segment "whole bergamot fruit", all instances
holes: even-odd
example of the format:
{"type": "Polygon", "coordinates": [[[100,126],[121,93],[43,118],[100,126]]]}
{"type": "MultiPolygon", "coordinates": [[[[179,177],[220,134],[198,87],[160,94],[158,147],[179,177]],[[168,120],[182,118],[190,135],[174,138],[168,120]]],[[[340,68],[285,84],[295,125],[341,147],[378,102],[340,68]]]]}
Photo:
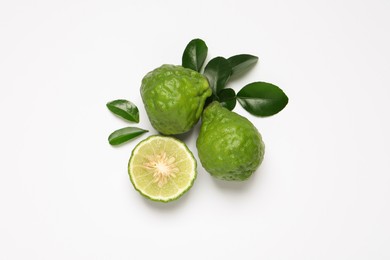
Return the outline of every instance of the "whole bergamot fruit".
{"type": "Polygon", "coordinates": [[[210,105],[206,107],[203,113],[201,129],[196,143],[198,151],[199,158],[203,167],[213,176],[219,179],[226,180],[233,180],[240,181],[248,179],[263,161],[265,147],[260,134],[256,128],[248,119],[226,109],[218,102],[214,101],[210,105]]]}
{"type": "Polygon", "coordinates": [[[173,65],[162,65],[162,66],[150,72],[143,78],[140,90],[145,109],[152,125],[159,132],[166,135],[180,134],[189,131],[198,121],[202,113],[204,105],[206,100],[212,93],[207,80],[203,75],[193,70],[173,65]]]}

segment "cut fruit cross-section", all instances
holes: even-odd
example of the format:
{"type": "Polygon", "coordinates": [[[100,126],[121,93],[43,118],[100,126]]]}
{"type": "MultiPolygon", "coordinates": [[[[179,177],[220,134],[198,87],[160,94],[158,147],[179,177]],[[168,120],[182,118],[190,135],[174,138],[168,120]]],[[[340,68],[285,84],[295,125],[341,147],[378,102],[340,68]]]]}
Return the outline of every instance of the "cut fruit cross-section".
{"type": "Polygon", "coordinates": [[[128,168],[130,179],[136,190],[140,192],[143,196],[155,201],[168,202],[178,198],[191,188],[196,177],[196,169],[197,165],[192,153],[184,143],[174,138],[155,135],[148,138],[140,142],[134,149],[130,158],[128,168]]]}

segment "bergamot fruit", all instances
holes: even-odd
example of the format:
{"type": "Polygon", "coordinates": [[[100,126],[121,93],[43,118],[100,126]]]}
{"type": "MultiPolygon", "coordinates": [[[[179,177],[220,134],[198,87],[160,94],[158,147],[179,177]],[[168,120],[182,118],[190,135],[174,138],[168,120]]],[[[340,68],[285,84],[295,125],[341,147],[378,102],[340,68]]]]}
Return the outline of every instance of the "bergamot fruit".
{"type": "Polygon", "coordinates": [[[152,125],[159,132],[166,135],[180,134],[189,131],[198,121],[202,113],[205,101],[212,93],[207,80],[204,76],[197,72],[180,66],[170,65],[162,65],[162,66],[150,72],[143,78],[140,90],[145,109],[152,125]]]}
{"type": "Polygon", "coordinates": [[[197,165],[192,153],[183,142],[171,137],[161,136],[156,135],[148,138],[140,142],[134,149],[130,158],[128,168],[130,179],[134,186],[134,188],[144,196],[152,200],[164,202],[168,202],[178,198],[191,188],[196,177],[196,169],[197,165]]]}
{"type": "Polygon", "coordinates": [[[210,105],[206,107],[203,113],[201,129],[197,141],[197,146],[199,158],[203,167],[213,176],[219,179],[226,180],[236,180],[241,181],[249,178],[262,162],[264,155],[264,145],[261,135],[254,125],[247,119],[221,106],[219,102],[214,101],[210,105]]]}

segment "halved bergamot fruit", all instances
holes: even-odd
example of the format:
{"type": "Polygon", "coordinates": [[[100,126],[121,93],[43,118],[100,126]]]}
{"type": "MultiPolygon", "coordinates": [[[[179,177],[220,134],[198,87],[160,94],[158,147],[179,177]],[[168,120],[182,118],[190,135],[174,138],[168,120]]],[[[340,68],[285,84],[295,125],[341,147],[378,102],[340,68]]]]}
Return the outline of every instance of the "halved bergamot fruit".
{"type": "Polygon", "coordinates": [[[143,196],[155,201],[168,202],[177,199],[192,187],[197,174],[196,169],[197,165],[194,156],[184,143],[172,137],[155,135],[149,137],[138,144],[134,149],[130,158],[128,168],[130,179],[133,184],[135,189],[140,192],[143,196]]]}

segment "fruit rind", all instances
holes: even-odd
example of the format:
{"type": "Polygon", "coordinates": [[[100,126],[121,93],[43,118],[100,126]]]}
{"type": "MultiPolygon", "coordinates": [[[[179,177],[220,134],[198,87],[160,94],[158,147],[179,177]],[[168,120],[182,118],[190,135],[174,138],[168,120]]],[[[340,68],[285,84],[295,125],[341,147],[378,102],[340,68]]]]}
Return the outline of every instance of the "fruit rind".
{"type": "Polygon", "coordinates": [[[213,177],[224,180],[242,181],[248,179],[256,170],[262,162],[264,155],[264,145],[261,135],[257,129],[248,119],[226,109],[218,102],[214,101],[203,112],[201,129],[197,141],[197,148],[200,161],[205,170],[210,173],[213,177]]]}
{"type": "Polygon", "coordinates": [[[198,122],[203,110],[204,104],[206,100],[212,93],[207,80],[203,75],[195,71],[179,66],[165,64],[146,74],[142,81],[140,91],[146,112],[152,125],[156,130],[165,135],[172,135],[185,133],[192,129],[194,125],[198,122]]]}

